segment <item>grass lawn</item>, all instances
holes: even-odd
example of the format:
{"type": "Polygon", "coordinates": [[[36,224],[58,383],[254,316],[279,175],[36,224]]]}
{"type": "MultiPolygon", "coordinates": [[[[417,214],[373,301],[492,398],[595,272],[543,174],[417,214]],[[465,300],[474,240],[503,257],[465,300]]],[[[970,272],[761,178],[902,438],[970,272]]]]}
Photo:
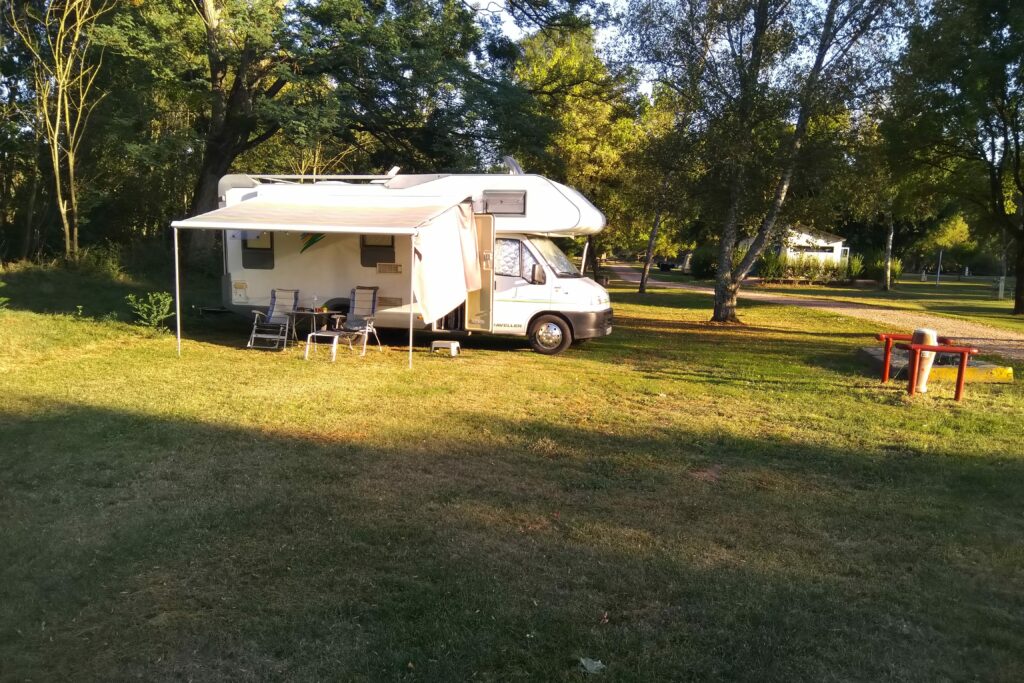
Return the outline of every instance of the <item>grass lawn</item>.
{"type": "Polygon", "coordinates": [[[889,292],[873,289],[845,287],[772,285],[757,287],[757,291],[765,291],[846,301],[897,309],[919,311],[953,318],[966,319],[1013,331],[1024,332],[1024,316],[1013,316],[1012,281],[1007,287],[1006,294],[1008,298],[1000,301],[993,298],[991,282],[987,280],[973,280],[958,282],[953,278],[938,285],[933,281],[923,283],[917,278],[906,276],[898,283],[897,287],[889,292]]]}
{"type": "Polygon", "coordinates": [[[579,656],[607,663],[606,679],[1019,680],[1024,667],[1024,471],[1021,384],[970,386],[964,403],[953,404],[948,384],[908,401],[899,382],[882,388],[853,356],[875,329],[860,320],[746,302],[744,327],[709,326],[706,295],[658,291],[644,297],[615,289],[616,333],[554,357],[538,356],[518,342],[467,338],[461,359],[428,355],[421,338],[414,371],[407,371],[399,334],[389,352],[304,363],[299,349],[283,353],[244,351],[245,325],[189,319],[183,358],[173,356],[173,340],[99,317],[117,308],[128,284],[110,285],[60,272],[54,292],[39,294],[43,274],[8,277],[0,295],[11,299],[0,321],[0,679],[580,680],[579,656]]]}
{"type": "MultiPolygon", "coordinates": [[[[756,286],[754,291],[845,301],[894,309],[919,311],[953,318],[966,319],[1013,331],[1024,332],[1024,316],[1013,316],[1013,278],[1008,279],[1005,292],[1006,299],[1000,301],[993,298],[991,277],[957,281],[955,276],[948,276],[937,287],[933,278],[923,284],[918,277],[909,275],[902,279],[894,290],[887,292],[874,288],[864,288],[816,285],[776,285],[756,286]]],[[[713,286],[712,281],[696,281],[690,276],[676,271],[662,272],[652,268],[651,275],[655,281],[688,282],[713,286]]],[[[625,263],[640,273],[640,267],[634,264],[625,263]]]]}

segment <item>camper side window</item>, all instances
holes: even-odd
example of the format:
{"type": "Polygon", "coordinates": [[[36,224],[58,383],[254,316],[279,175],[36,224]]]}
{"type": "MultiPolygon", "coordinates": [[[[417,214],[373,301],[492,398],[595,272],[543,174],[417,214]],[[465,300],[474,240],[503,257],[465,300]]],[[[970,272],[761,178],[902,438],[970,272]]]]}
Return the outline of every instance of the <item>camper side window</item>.
{"type": "Polygon", "coordinates": [[[254,234],[250,232],[242,242],[242,268],[247,269],[274,269],[274,236],[272,232],[260,232],[254,234]]]}
{"type": "Polygon", "coordinates": [[[362,267],[375,268],[380,263],[395,263],[395,255],[394,237],[390,235],[360,235],[360,262],[362,267]]]}
{"type": "Polygon", "coordinates": [[[497,257],[496,261],[495,274],[500,276],[519,277],[526,277],[532,272],[532,268],[538,261],[519,239],[496,239],[496,245],[497,257]]]}

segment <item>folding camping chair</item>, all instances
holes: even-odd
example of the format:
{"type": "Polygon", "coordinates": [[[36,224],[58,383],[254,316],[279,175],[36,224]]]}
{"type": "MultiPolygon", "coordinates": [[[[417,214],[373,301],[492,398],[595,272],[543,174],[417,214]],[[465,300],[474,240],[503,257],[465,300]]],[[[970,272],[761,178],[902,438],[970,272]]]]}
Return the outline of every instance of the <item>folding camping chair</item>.
{"type": "Polygon", "coordinates": [[[351,290],[348,313],[340,328],[319,330],[310,333],[307,337],[305,357],[308,361],[310,347],[315,348],[316,338],[330,338],[332,350],[331,358],[332,362],[336,359],[336,352],[338,339],[343,338],[348,342],[350,350],[354,350],[352,344],[352,340],[362,336],[362,351],[361,356],[365,356],[368,337],[372,332],[378,345],[379,350],[383,351],[374,323],[378,298],[378,287],[357,286],[351,290]]]}
{"type": "Polygon", "coordinates": [[[271,293],[270,304],[266,313],[254,309],[254,322],[247,348],[286,349],[293,322],[292,315],[298,306],[299,290],[273,289],[271,293]]]}

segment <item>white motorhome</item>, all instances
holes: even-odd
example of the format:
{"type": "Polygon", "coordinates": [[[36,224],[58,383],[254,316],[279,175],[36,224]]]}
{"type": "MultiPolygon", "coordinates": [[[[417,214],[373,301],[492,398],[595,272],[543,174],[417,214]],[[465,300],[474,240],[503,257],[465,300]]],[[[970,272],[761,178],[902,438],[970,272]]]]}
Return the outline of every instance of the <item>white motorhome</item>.
{"type": "Polygon", "coordinates": [[[353,286],[378,286],[377,327],[526,336],[537,353],[558,354],[575,341],[611,334],[612,314],[607,290],[583,275],[550,238],[596,235],[606,223],[601,212],[574,189],[534,174],[455,174],[397,175],[298,177],[294,176],[226,175],[220,182],[221,209],[173,224],[179,227],[224,230],[224,305],[242,313],[268,305],[272,289],[299,289],[300,306],[344,311],[353,286]],[[467,273],[454,279],[462,292],[454,298],[434,295],[463,265],[464,250],[467,273]],[[424,241],[425,235],[458,234],[448,223],[468,229],[472,238],[424,241]],[[459,302],[453,309],[437,309],[437,301],[459,302]]]}

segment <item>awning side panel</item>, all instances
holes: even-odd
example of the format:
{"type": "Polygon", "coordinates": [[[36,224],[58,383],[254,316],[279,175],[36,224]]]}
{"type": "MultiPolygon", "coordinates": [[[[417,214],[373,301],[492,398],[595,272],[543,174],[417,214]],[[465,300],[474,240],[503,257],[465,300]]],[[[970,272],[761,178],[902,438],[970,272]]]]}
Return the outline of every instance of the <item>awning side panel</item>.
{"type": "MultiPolygon", "coordinates": [[[[432,322],[442,317],[467,300],[467,266],[463,246],[463,234],[466,227],[472,230],[471,209],[467,204],[454,207],[435,218],[426,226],[422,228],[414,239],[416,258],[414,274],[414,288],[419,308],[425,322],[432,322]]],[[[473,263],[477,259],[474,245],[473,263]]],[[[480,271],[477,265],[477,279],[480,271]]]]}

